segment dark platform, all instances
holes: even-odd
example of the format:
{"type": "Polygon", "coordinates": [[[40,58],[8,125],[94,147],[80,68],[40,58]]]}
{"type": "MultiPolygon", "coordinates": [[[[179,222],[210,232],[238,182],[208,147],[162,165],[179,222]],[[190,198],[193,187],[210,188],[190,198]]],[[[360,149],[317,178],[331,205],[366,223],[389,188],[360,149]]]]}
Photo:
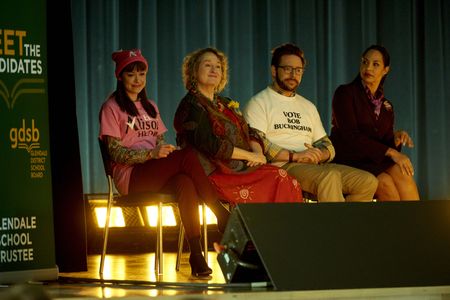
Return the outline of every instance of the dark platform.
{"type": "MultiPolygon", "coordinates": [[[[234,210],[223,239],[222,243],[231,247],[235,247],[238,258],[244,254],[249,256],[254,247],[274,287],[279,290],[307,290],[425,286],[450,285],[450,200],[416,202],[348,203],[291,204],[241,204],[234,210]],[[244,238],[235,232],[242,231],[242,226],[248,237],[244,238]],[[250,246],[242,246],[250,241],[250,246]]],[[[226,279],[229,272],[228,282],[258,281],[262,278],[253,278],[251,269],[245,277],[245,268],[238,266],[239,270],[233,269],[233,263],[226,264],[219,257],[219,263],[226,279]]]]}

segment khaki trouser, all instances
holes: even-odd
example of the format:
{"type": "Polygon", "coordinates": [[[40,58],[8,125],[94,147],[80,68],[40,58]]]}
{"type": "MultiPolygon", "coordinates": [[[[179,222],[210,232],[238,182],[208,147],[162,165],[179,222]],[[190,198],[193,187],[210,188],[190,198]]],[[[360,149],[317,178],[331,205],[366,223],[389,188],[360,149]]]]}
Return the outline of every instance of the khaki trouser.
{"type": "Polygon", "coordinates": [[[374,175],[366,171],[344,165],[332,163],[319,164],[293,163],[288,163],[281,167],[299,181],[302,190],[316,195],[319,202],[368,201],[372,201],[379,182],[374,175]]]}

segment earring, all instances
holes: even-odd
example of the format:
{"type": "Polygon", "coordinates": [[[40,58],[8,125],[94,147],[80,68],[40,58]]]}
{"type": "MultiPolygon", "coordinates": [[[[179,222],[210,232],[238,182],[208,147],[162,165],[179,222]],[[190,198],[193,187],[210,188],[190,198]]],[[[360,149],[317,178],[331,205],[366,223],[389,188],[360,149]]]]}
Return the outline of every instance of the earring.
{"type": "Polygon", "coordinates": [[[197,82],[195,79],[191,81],[191,89],[196,90],[197,88],[197,82]]]}

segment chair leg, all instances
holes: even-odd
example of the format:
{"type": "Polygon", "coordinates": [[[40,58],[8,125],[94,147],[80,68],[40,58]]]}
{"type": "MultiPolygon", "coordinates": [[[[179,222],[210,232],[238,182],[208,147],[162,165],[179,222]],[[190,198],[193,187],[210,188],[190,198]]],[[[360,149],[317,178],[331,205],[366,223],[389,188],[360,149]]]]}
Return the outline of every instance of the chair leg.
{"type": "Polygon", "coordinates": [[[139,220],[140,224],[146,226],[146,227],[150,227],[149,219],[147,211],[145,206],[141,206],[137,208],[139,220]]]}
{"type": "Polygon", "coordinates": [[[158,205],[157,227],[156,247],[155,256],[155,270],[159,276],[163,274],[163,233],[162,231],[163,227],[162,223],[163,223],[163,216],[162,212],[163,206],[162,202],[159,202],[158,205]]]}
{"type": "Polygon", "coordinates": [[[184,227],[182,223],[180,223],[179,235],[178,242],[178,250],[176,262],[176,271],[179,271],[181,262],[181,258],[183,250],[184,243],[185,233],[184,227]]]}
{"type": "Polygon", "coordinates": [[[99,271],[99,275],[102,276],[103,276],[104,265],[106,253],[108,239],[109,227],[109,212],[107,212],[106,222],[103,233],[103,245],[100,263],[99,271]]]}
{"type": "Polygon", "coordinates": [[[112,180],[110,176],[108,176],[108,182],[109,186],[108,199],[106,217],[104,228],[103,237],[103,245],[100,263],[99,272],[100,277],[104,276],[103,275],[104,265],[105,259],[108,240],[109,230],[110,217],[112,208],[112,204],[114,200],[113,197],[112,184],[112,180]]]}
{"type": "Polygon", "coordinates": [[[208,265],[208,247],[207,228],[207,222],[206,209],[207,207],[205,203],[202,203],[202,209],[203,227],[203,247],[205,260],[208,265]]]}

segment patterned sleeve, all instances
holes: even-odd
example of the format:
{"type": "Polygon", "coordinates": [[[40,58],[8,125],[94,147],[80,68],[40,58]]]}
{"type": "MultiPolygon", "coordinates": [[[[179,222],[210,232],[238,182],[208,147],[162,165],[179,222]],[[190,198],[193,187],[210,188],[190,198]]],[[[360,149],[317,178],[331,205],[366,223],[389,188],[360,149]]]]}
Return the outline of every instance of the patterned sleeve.
{"type": "Polygon", "coordinates": [[[166,143],[165,140],[164,136],[162,133],[161,135],[157,136],[156,146],[161,145],[166,143]]]}
{"type": "Polygon", "coordinates": [[[118,138],[108,136],[107,141],[108,147],[108,151],[113,161],[118,163],[130,165],[144,162],[151,158],[151,150],[143,149],[131,149],[123,146],[118,138]]]}
{"type": "Polygon", "coordinates": [[[333,160],[335,156],[335,150],[333,145],[331,141],[327,135],[326,135],[313,143],[312,146],[316,148],[318,148],[322,150],[328,150],[330,154],[329,158],[325,161],[323,162],[329,162],[333,160]]]}
{"type": "Polygon", "coordinates": [[[269,162],[273,161],[275,157],[279,154],[280,151],[284,149],[276,144],[273,143],[269,141],[266,137],[265,133],[257,129],[253,128],[252,127],[252,132],[253,130],[257,134],[260,139],[260,142],[262,142],[262,147],[265,155],[269,162]]]}
{"type": "Polygon", "coordinates": [[[252,140],[256,142],[260,145],[263,150],[263,152],[265,152],[265,148],[264,139],[261,135],[262,132],[249,126],[249,132],[250,140],[252,140]]]}

